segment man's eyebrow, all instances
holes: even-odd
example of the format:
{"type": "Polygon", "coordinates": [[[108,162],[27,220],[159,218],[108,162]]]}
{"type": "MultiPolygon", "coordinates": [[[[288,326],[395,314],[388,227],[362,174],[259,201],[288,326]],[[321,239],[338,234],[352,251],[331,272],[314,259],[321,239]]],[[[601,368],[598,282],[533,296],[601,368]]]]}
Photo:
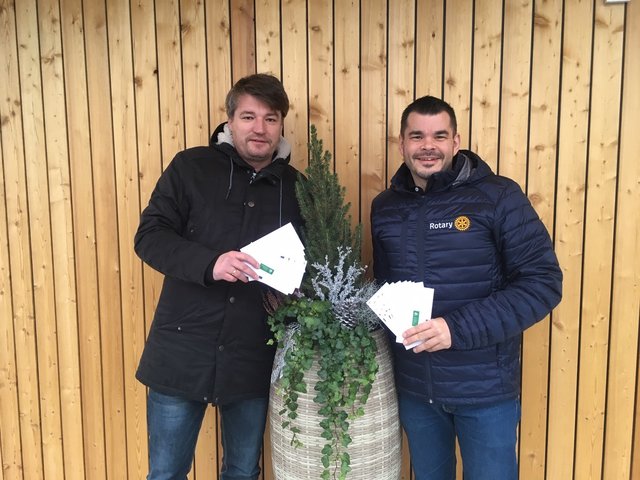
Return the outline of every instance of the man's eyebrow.
{"type": "MultiPolygon", "coordinates": [[[[249,114],[254,116],[258,116],[256,112],[250,109],[245,109],[247,110],[243,110],[237,111],[238,115],[249,114]]],[[[274,117],[278,117],[280,116],[278,111],[274,111],[264,114],[265,117],[276,116],[274,117]]]]}
{"type": "MultiPolygon", "coordinates": [[[[448,129],[442,129],[434,132],[434,136],[446,135],[450,135],[450,133],[448,129]]],[[[415,130],[409,130],[406,135],[413,135],[417,134],[422,135],[425,133],[423,131],[418,129],[413,129],[415,130]]]]}

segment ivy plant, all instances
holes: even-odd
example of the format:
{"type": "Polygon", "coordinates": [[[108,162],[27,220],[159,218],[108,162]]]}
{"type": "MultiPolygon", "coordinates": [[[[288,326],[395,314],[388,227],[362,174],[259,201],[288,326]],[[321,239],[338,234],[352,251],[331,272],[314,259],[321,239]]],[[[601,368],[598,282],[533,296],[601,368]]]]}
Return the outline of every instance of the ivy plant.
{"type": "Polygon", "coordinates": [[[308,393],[304,374],[317,362],[319,379],[316,384],[314,402],[318,404],[319,424],[322,429],[322,436],[326,441],[322,451],[321,461],[324,469],[321,473],[321,479],[345,479],[350,469],[350,459],[347,448],[352,441],[349,431],[350,422],[364,414],[364,409],[378,370],[376,358],[376,343],[366,325],[361,323],[352,329],[346,328],[335,318],[330,301],[304,298],[298,298],[285,303],[270,317],[270,325],[276,340],[283,349],[287,331],[287,324],[295,317],[297,325],[291,339],[293,346],[286,351],[278,393],[282,395],[284,408],[278,413],[285,418],[282,426],[293,431],[292,446],[302,446],[297,435],[300,431],[296,424],[299,393],[308,393]]]}
{"type": "Polygon", "coordinates": [[[378,370],[376,343],[370,332],[379,326],[375,315],[365,304],[375,290],[375,286],[364,278],[365,267],[360,264],[361,246],[361,225],[352,228],[349,206],[344,200],[344,191],[331,167],[331,154],[325,150],[313,124],[310,129],[309,163],[304,175],[296,185],[296,194],[304,221],[302,236],[306,251],[307,267],[300,291],[295,295],[284,298],[267,295],[266,306],[270,314],[269,323],[279,348],[281,361],[276,360],[275,375],[280,377],[278,391],[283,399],[283,427],[290,429],[293,434],[291,444],[297,447],[301,445],[298,435],[300,431],[296,424],[299,395],[308,391],[304,376],[317,361],[319,379],[315,386],[314,402],[318,404],[319,423],[325,443],[322,452],[322,479],[345,479],[351,469],[348,448],[352,441],[349,431],[350,422],[364,414],[364,409],[378,370]]]}

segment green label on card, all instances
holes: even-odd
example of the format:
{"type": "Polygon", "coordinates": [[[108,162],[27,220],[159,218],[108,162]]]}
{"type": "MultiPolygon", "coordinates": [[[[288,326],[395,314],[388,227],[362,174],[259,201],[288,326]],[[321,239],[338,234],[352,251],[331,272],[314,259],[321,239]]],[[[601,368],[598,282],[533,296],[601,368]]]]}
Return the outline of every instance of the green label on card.
{"type": "Polygon", "coordinates": [[[268,273],[269,274],[273,274],[274,270],[266,265],[261,263],[260,265],[260,269],[268,273]]]}
{"type": "Polygon", "coordinates": [[[419,313],[421,312],[413,310],[412,326],[416,326],[418,324],[419,320],[419,313]]]}

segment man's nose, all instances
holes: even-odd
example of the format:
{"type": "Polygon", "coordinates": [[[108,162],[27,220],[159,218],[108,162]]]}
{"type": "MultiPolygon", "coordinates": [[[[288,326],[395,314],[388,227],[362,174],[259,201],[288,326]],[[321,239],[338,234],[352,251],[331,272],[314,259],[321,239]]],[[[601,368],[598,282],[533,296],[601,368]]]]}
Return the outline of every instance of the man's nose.
{"type": "Polygon", "coordinates": [[[423,150],[431,150],[433,147],[433,140],[431,137],[427,136],[423,138],[420,149],[421,148],[423,150]]]}
{"type": "Polygon", "coordinates": [[[260,133],[264,132],[266,127],[266,123],[264,119],[256,118],[255,122],[254,123],[254,131],[258,133],[260,133]]]}

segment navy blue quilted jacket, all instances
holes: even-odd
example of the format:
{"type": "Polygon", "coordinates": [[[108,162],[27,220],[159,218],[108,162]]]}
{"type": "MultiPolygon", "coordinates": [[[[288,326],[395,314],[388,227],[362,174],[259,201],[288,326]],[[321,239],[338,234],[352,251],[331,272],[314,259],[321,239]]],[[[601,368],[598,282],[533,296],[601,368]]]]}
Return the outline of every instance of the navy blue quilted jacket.
{"type": "Polygon", "coordinates": [[[486,404],[517,397],[520,393],[520,352],[522,332],[548,314],[561,300],[562,274],[547,231],[522,190],[514,181],[494,174],[488,165],[472,152],[461,150],[454,159],[452,169],[434,175],[429,179],[426,192],[415,186],[408,168],[403,164],[392,179],[391,187],[374,198],[371,215],[374,256],[374,274],[378,282],[419,281],[435,289],[432,318],[444,317],[452,337],[452,348],[434,353],[415,353],[392,340],[395,360],[396,385],[399,391],[430,401],[455,405],[486,404]]]}

